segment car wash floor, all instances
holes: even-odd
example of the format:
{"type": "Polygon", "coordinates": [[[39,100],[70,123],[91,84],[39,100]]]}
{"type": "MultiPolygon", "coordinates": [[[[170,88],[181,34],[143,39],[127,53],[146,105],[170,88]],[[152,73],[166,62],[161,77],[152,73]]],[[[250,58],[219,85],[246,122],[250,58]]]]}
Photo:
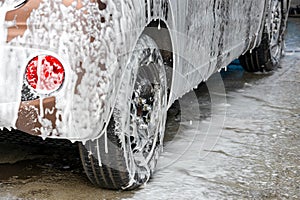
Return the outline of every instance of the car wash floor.
{"type": "Polygon", "coordinates": [[[0,199],[152,199],[300,199],[300,62],[300,19],[291,19],[289,23],[285,55],[278,69],[274,73],[262,74],[251,74],[244,72],[237,62],[233,63],[227,70],[216,75],[206,84],[201,84],[198,88],[186,95],[170,109],[166,129],[165,149],[158,164],[158,169],[153,178],[148,184],[139,190],[126,192],[102,190],[90,184],[83,171],[76,144],[72,144],[66,141],[31,139],[26,135],[16,132],[0,133],[0,199]],[[214,89],[225,85],[226,94],[214,89]],[[180,107],[182,112],[177,113],[180,107]]]}

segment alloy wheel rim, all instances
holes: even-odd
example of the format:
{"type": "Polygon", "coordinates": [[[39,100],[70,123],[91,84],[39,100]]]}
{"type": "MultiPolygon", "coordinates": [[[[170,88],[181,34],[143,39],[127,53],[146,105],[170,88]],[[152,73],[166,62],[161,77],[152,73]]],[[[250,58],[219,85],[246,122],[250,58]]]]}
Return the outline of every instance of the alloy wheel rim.
{"type": "MultiPolygon", "coordinates": [[[[154,77],[154,83],[152,83],[145,77],[143,77],[143,73],[138,72],[138,77],[135,84],[132,100],[131,107],[131,134],[130,136],[131,148],[135,162],[138,166],[142,166],[149,165],[155,152],[157,145],[156,145],[160,140],[160,132],[159,128],[160,126],[160,122],[159,113],[162,107],[161,103],[162,101],[162,86],[158,81],[160,77],[154,77]]],[[[155,64],[151,63],[153,69],[155,70],[155,64]]],[[[147,68],[152,69],[148,65],[147,68]]]]}

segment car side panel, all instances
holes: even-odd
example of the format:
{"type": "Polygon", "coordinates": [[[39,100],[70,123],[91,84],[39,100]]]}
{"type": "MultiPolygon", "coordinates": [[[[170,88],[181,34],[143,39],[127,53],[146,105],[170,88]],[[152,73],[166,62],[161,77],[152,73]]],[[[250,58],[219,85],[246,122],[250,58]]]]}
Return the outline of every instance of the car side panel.
{"type": "Polygon", "coordinates": [[[219,69],[226,66],[233,60],[239,57],[245,51],[255,46],[257,39],[261,30],[264,15],[265,1],[259,0],[248,1],[244,0],[235,1],[221,0],[191,0],[187,1],[175,0],[171,2],[173,10],[180,10],[174,14],[177,31],[173,33],[173,38],[177,38],[178,43],[177,45],[176,60],[171,103],[176,99],[196,86],[202,81],[207,80],[211,74],[215,72],[219,69]]]}

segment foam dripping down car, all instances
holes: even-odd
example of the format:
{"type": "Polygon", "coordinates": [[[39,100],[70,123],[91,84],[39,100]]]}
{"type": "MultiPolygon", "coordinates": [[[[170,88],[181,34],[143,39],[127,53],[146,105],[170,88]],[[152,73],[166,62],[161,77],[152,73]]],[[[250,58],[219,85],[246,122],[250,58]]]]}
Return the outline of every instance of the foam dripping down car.
{"type": "Polygon", "coordinates": [[[0,129],[18,129],[26,133],[44,138],[67,139],[80,142],[79,147],[84,170],[91,182],[103,188],[116,189],[135,189],[148,181],[153,173],[161,151],[167,110],[174,101],[238,57],[245,69],[250,72],[275,70],[283,51],[284,36],[290,0],[255,0],[251,1],[199,0],[184,1],[180,0],[147,0],[143,1],[103,0],[0,0],[0,129]]]}

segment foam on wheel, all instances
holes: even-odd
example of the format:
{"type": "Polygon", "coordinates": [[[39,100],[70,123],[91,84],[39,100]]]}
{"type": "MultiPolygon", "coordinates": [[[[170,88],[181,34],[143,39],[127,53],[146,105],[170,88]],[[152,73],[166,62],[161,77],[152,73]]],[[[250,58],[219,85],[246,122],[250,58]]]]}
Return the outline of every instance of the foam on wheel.
{"type": "Polygon", "coordinates": [[[241,56],[240,59],[241,64],[246,71],[251,72],[266,72],[274,70],[278,65],[281,58],[284,44],[284,39],[283,35],[285,27],[284,19],[283,14],[283,3],[279,0],[273,0],[270,6],[270,10],[265,20],[265,24],[264,31],[262,35],[261,45],[241,56]]]}
{"type": "Polygon", "coordinates": [[[125,189],[127,190],[134,189],[147,182],[153,173],[159,155],[162,149],[162,144],[166,119],[167,101],[166,75],[161,55],[157,46],[153,40],[146,35],[142,35],[137,44],[129,64],[126,68],[120,91],[118,93],[116,105],[113,114],[106,131],[99,139],[87,141],[85,145],[79,143],[79,148],[84,169],[88,177],[92,183],[103,188],[110,189],[125,189]]]}

